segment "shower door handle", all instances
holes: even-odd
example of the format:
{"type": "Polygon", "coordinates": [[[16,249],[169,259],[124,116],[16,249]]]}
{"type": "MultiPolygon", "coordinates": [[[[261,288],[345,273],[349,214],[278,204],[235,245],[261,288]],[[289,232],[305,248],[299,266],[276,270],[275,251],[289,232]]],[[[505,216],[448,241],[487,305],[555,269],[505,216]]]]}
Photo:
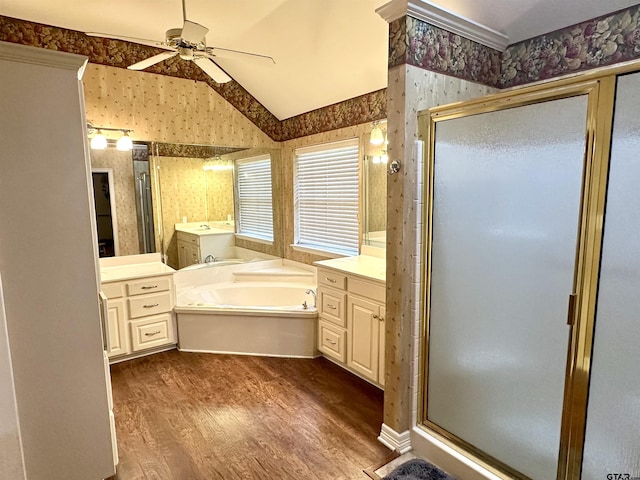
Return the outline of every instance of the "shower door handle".
{"type": "Polygon", "coordinates": [[[144,197],[144,176],[147,174],[142,174],[142,176],[137,178],[138,182],[139,197],[140,205],[140,214],[142,230],[143,242],[145,253],[147,250],[148,241],[147,238],[147,232],[145,226],[146,218],[145,220],[144,197]]]}
{"type": "Polygon", "coordinates": [[[574,326],[576,322],[575,319],[576,312],[577,294],[573,293],[569,295],[568,307],[567,320],[567,325],[574,326]]]}

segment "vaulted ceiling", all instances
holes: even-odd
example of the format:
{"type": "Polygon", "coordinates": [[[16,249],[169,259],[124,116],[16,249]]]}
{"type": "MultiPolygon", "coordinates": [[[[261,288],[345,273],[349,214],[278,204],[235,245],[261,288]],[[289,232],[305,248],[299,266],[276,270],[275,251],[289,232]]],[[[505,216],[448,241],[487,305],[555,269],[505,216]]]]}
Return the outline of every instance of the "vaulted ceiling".
{"type": "MultiPolygon", "coordinates": [[[[276,65],[239,56],[217,59],[221,66],[256,99],[280,120],[384,88],[387,81],[387,23],[374,11],[387,0],[227,0],[186,0],[186,18],[210,28],[206,37],[208,45],[269,55],[275,59],[276,65]]],[[[0,15],[86,32],[92,32],[162,41],[168,29],[182,27],[182,5],[180,0],[94,0],[90,2],[75,0],[0,0],[0,15]]],[[[434,4],[506,34],[510,44],[636,4],[637,0],[432,0],[434,4]]]]}

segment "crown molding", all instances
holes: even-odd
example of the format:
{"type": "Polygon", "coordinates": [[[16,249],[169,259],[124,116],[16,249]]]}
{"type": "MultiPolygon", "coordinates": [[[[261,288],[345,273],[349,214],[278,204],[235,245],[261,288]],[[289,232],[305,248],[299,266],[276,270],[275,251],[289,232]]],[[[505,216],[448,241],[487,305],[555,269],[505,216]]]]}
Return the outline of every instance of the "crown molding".
{"type": "Polygon", "coordinates": [[[509,41],[506,35],[474,21],[426,1],[418,0],[394,0],[376,9],[377,13],[389,23],[404,16],[410,16],[463,37],[501,52],[505,51],[509,41]]]}
{"type": "Polygon", "coordinates": [[[30,46],[0,41],[0,59],[32,64],[48,66],[75,71],[78,73],[80,79],[87,64],[87,57],[82,55],[57,51],[30,46]]]}

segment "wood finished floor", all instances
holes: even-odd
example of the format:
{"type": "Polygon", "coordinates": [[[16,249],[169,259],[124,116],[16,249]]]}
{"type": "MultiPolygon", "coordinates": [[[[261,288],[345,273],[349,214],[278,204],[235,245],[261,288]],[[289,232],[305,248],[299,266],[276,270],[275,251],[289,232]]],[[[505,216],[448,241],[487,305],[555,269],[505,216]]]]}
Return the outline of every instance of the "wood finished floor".
{"type": "Polygon", "coordinates": [[[279,480],[294,479],[347,480],[368,478],[362,470],[387,458],[391,452],[377,441],[382,419],[383,395],[381,391],[323,358],[313,360],[185,353],[173,350],[113,365],[111,371],[120,463],[112,480],[151,479],[155,480],[270,479],[279,480]]]}

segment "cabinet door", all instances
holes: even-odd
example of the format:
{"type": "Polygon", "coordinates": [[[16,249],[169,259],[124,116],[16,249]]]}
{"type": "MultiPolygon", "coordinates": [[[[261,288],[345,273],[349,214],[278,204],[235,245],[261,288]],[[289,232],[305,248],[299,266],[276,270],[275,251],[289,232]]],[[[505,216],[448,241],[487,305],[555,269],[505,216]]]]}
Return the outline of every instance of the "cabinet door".
{"type": "Polygon", "coordinates": [[[107,331],[109,342],[107,353],[109,358],[129,353],[128,352],[127,343],[127,337],[125,327],[125,322],[124,299],[112,299],[108,301],[108,308],[107,331]]]}
{"type": "Polygon", "coordinates": [[[385,306],[380,306],[379,313],[379,352],[378,383],[384,387],[385,381],[385,334],[386,314],[386,310],[385,306]]]}
{"type": "Polygon", "coordinates": [[[190,247],[189,245],[183,242],[178,242],[178,268],[183,268],[187,266],[188,265],[187,261],[187,257],[188,255],[187,251],[190,247]]]}
{"type": "Polygon", "coordinates": [[[376,382],[378,381],[379,358],[378,354],[379,346],[379,331],[380,327],[379,312],[380,305],[354,296],[348,296],[348,313],[347,317],[348,323],[347,334],[349,346],[347,350],[347,365],[355,371],[376,382]]]}

